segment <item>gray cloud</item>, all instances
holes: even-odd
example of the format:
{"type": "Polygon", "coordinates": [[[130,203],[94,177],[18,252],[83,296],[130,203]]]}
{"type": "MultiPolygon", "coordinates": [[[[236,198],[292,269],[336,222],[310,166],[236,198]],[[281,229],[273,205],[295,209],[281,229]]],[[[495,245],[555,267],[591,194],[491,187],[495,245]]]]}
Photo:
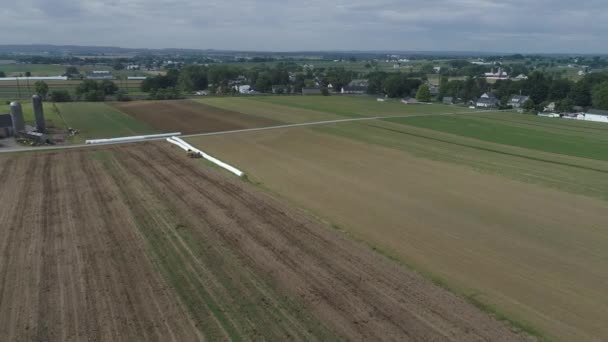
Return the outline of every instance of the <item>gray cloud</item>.
{"type": "Polygon", "coordinates": [[[608,32],[608,2],[604,0],[582,0],[577,2],[561,0],[431,0],[423,1],[401,0],[380,0],[376,1],[350,0],[321,1],[265,0],[202,1],[184,0],[28,0],[11,1],[0,0],[7,3],[0,5],[0,44],[35,43],[124,46],[160,48],[165,47],[264,50],[444,50],[466,50],[520,52],[608,52],[604,37],[608,32]]]}

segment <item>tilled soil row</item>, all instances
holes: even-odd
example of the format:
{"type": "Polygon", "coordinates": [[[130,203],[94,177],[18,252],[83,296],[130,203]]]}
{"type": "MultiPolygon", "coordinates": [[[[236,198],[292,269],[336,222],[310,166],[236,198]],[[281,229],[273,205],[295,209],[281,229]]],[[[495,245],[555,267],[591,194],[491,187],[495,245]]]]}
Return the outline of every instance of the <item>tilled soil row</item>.
{"type": "Polygon", "coordinates": [[[102,149],[0,157],[0,269],[0,335],[3,340],[98,341],[145,340],[171,341],[260,339],[273,340],[411,340],[494,341],[521,340],[526,338],[466,302],[372,251],[248,184],[203,166],[198,160],[191,160],[169,144],[146,143],[102,149]]]}

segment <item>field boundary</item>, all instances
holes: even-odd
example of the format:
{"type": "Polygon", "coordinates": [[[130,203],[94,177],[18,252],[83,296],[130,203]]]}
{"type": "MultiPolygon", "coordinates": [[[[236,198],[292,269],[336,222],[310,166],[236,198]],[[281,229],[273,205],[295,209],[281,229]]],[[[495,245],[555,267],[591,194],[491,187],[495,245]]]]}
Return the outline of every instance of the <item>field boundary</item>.
{"type": "MultiPolygon", "coordinates": [[[[424,114],[395,115],[387,116],[378,116],[359,118],[352,118],[320,121],[304,123],[288,124],[254,128],[202,133],[183,135],[180,137],[184,138],[230,134],[244,133],[251,132],[269,130],[323,125],[350,122],[365,121],[380,120],[412,117],[433,116],[462,115],[477,113],[506,112],[511,110],[483,110],[481,111],[453,112],[451,113],[424,114]]],[[[124,141],[110,141],[93,145],[89,144],[85,144],[58,146],[36,147],[0,149],[0,153],[26,152],[68,149],[88,147],[132,143],[160,140],[165,140],[165,138],[157,138],[153,139],[144,139],[124,141]]]]}

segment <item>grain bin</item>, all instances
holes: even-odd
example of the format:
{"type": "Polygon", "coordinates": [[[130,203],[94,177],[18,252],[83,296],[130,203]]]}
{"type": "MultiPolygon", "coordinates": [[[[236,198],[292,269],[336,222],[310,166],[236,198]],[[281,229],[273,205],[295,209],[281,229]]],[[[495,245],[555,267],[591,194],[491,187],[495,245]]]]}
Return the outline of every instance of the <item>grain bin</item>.
{"type": "Polygon", "coordinates": [[[17,134],[25,131],[25,125],[22,111],[21,104],[18,102],[11,102],[10,105],[10,113],[12,121],[14,133],[16,136],[17,134]]]}
{"type": "Polygon", "coordinates": [[[33,95],[32,98],[32,102],[34,114],[35,118],[36,128],[38,132],[43,133],[45,132],[45,121],[43,108],[42,99],[39,95],[33,95]]]}

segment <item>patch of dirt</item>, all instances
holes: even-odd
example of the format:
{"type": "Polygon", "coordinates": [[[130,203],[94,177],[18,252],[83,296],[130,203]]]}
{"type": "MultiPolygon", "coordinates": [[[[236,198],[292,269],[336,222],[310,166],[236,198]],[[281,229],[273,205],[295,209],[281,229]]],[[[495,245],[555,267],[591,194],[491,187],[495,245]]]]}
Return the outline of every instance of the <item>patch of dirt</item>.
{"type": "Polygon", "coordinates": [[[0,156],[0,223],[0,269],[0,335],[7,340],[94,340],[107,341],[140,340],[260,339],[271,340],[335,340],[337,336],[352,340],[447,341],[520,340],[525,338],[461,299],[353,241],[295,209],[242,181],[206,167],[198,160],[189,159],[178,149],[167,143],[143,143],[105,148],[34,154],[0,156]]]}
{"type": "Polygon", "coordinates": [[[180,132],[187,134],[205,133],[232,130],[272,126],[280,124],[278,121],[249,115],[237,112],[226,110],[196,102],[188,100],[178,100],[176,101],[140,101],[113,103],[112,105],[119,110],[154,128],[164,132],[180,132]]]}

